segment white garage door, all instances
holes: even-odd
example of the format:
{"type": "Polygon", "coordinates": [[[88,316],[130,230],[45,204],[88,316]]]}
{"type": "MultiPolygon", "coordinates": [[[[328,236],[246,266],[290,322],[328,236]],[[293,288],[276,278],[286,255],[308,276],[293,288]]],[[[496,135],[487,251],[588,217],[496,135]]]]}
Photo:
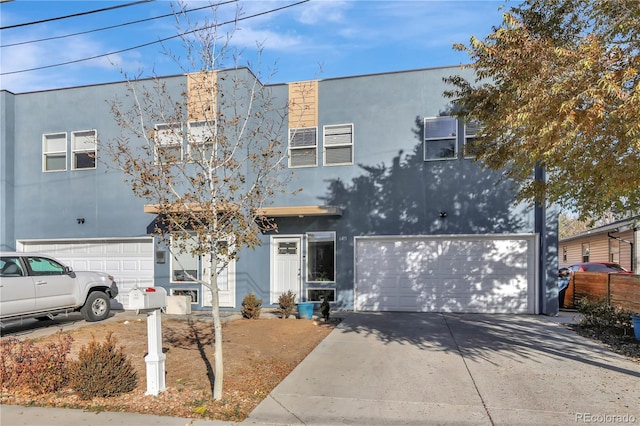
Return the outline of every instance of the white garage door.
{"type": "Polygon", "coordinates": [[[536,239],[534,235],[517,235],[460,236],[380,237],[356,237],[355,309],[362,311],[458,312],[481,313],[535,313],[536,239]]]}
{"type": "Polygon", "coordinates": [[[128,293],[134,286],[151,287],[154,283],[153,239],[146,238],[96,240],[92,239],[87,240],[29,241],[20,241],[19,250],[26,252],[40,252],[54,256],[77,271],[100,271],[113,275],[119,289],[119,294],[116,299],[118,303],[116,307],[128,308],[128,293]]]}

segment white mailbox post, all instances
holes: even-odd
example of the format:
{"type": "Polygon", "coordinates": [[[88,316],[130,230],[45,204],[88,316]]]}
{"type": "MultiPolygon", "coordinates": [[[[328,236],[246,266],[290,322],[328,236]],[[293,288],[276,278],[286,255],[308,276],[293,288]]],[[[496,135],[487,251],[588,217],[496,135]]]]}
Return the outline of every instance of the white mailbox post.
{"type": "Polygon", "coordinates": [[[129,308],[147,312],[148,353],[145,359],[146,365],[147,387],[146,395],[155,395],[166,390],[165,377],[165,361],[166,357],[162,351],[162,334],[160,309],[165,307],[167,298],[166,290],[160,287],[139,288],[135,287],[129,292],[129,308]]]}

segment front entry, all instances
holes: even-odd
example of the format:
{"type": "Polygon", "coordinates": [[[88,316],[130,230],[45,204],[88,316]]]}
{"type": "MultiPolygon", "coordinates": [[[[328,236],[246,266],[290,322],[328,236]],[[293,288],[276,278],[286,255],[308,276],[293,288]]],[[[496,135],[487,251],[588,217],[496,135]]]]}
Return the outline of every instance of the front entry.
{"type": "Polygon", "coordinates": [[[270,303],[278,303],[278,299],[280,295],[290,290],[297,295],[296,300],[301,301],[301,242],[302,240],[300,236],[291,236],[287,237],[271,237],[271,255],[270,266],[271,272],[270,295],[270,303]]]}

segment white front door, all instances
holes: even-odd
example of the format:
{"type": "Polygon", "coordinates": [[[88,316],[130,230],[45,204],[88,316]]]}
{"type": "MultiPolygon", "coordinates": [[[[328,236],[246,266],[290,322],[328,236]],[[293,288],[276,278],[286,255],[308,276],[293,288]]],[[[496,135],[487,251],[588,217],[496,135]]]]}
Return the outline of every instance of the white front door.
{"type": "Polygon", "coordinates": [[[270,303],[277,303],[280,295],[290,290],[297,295],[296,300],[301,301],[301,237],[296,236],[292,237],[271,237],[271,272],[270,303]]]}
{"type": "MultiPolygon", "coordinates": [[[[219,307],[235,307],[235,259],[228,262],[226,267],[218,271],[217,281],[218,287],[219,307]]],[[[203,301],[201,305],[208,307],[212,306],[213,303],[211,290],[206,286],[202,286],[203,301]]],[[[204,274],[205,277],[209,277],[208,259],[205,255],[204,274]]]]}

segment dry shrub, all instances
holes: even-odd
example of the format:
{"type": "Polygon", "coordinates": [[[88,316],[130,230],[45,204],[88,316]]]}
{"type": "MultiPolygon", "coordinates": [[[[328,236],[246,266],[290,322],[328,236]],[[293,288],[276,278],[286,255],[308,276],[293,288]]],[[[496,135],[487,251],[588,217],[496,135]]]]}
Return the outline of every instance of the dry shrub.
{"type": "Polygon", "coordinates": [[[295,304],[296,294],[289,290],[288,292],[280,295],[278,299],[279,306],[276,310],[281,317],[286,319],[294,312],[295,308],[295,304]]]}
{"type": "Polygon", "coordinates": [[[242,304],[242,309],[241,309],[243,317],[249,319],[259,319],[261,313],[262,299],[257,299],[254,293],[252,292],[244,297],[242,304]]]}
{"type": "Polygon", "coordinates": [[[96,397],[109,397],[133,391],[136,387],[138,378],[134,367],[121,348],[116,347],[117,340],[110,331],[102,344],[98,342],[94,338],[89,344],[82,347],[79,353],[77,361],[70,362],[70,376],[69,385],[84,401],[96,397]]]}
{"type": "Polygon", "coordinates": [[[67,357],[70,352],[73,339],[69,334],[58,334],[57,340],[37,346],[32,340],[26,339],[22,341],[15,338],[8,338],[0,343],[0,386],[8,390],[27,389],[37,394],[53,393],[67,385],[69,378],[69,362],[67,357]]]}

